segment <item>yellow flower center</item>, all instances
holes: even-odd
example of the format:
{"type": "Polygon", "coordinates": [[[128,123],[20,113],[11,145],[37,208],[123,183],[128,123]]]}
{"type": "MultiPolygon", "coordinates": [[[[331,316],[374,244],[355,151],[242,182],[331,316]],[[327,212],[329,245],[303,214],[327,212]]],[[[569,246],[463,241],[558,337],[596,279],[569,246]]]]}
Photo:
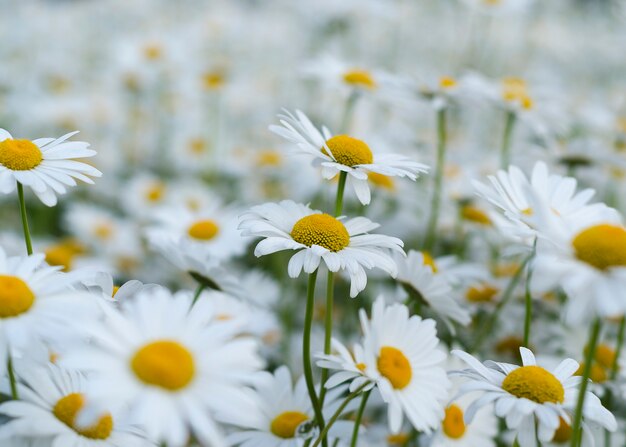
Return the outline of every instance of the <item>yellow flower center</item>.
{"type": "Polygon", "coordinates": [[[333,252],[337,252],[349,245],[350,239],[349,233],[341,221],[327,214],[313,214],[302,218],[295,223],[291,231],[291,236],[295,241],[307,246],[317,245],[325,248],[333,252]]]}
{"type": "Polygon", "coordinates": [[[452,77],[448,76],[444,76],[439,79],[439,82],[440,88],[444,89],[448,89],[453,88],[457,86],[457,80],[452,77]]]}
{"type": "Polygon", "coordinates": [[[506,376],[502,384],[503,389],[513,395],[520,398],[525,398],[541,404],[548,402],[555,403],[562,403],[564,399],[564,389],[562,384],[553,374],[541,367],[532,365],[520,367],[514,370],[506,376]]]}
{"type": "Polygon", "coordinates": [[[478,208],[470,205],[465,205],[467,206],[462,207],[461,212],[462,217],[466,220],[477,223],[483,225],[487,225],[485,226],[491,225],[491,221],[487,214],[478,208]]]}
{"type": "Polygon", "coordinates": [[[162,182],[157,182],[150,185],[145,192],[145,198],[148,202],[155,203],[161,201],[164,195],[165,190],[165,186],[162,182]]]}
{"type": "Polygon", "coordinates": [[[496,295],[499,291],[499,289],[488,284],[483,284],[479,286],[473,286],[468,289],[466,293],[466,299],[471,302],[482,303],[491,302],[496,295]]]}
{"type": "Polygon", "coordinates": [[[361,362],[362,363],[358,363],[355,365],[358,370],[362,372],[364,372],[366,368],[366,364],[361,362]]]}
{"type": "Polygon", "coordinates": [[[276,436],[285,439],[293,438],[298,426],[309,419],[309,417],[303,413],[296,411],[288,411],[280,414],[272,420],[270,428],[271,432],[276,436]]]}
{"type": "Polygon", "coordinates": [[[219,231],[219,227],[215,221],[208,219],[194,222],[188,229],[188,235],[192,238],[198,240],[207,241],[213,239],[217,235],[219,231]]]}
{"type": "Polygon", "coordinates": [[[102,240],[107,240],[112,236],[113,232],[113,227],[110,223],[106,222],[102,222],[97,224],[94,228],[94,233],[96,237],[102,240]]]}
{"type": "Polygon", "coordinates": [[[502,0],[483,0],[483,3],[486,5],[491,6],[495,6],[500,4],[502,0]]]}
{"type": "Polygon", "coordinates": [[[270,150],[261,151],[258,155],[257,160],[257,165],[261,166],[276,167],[282,165],[282,157],[278,152],[270,150]]]}
{"type": "Polygon", "coordinates": [[[572,429],[571,427],[563,418],[559,417],[560,421],[559,426],[555,432],[552,441],[554,443],[565,443],[571,441],[572,429]]]}
{"type": "Polygon", "coordinates": [[[352,86],[370,89],[374,89],[376,86],[376,82],[368,71],[364,70],[351,70],[344,73],[343,80],[348,84],[352,86]]]}
{"type": "Polygon", "coordinates": [[[450,438],[457,439],[462,438],[466,430],[466,425],[465,425],[463,412],[461,408],[454,404],[453,404],[446,408],[445,413],[445,417],[442,424],[443,430],[446,436],[450,438]]]}
{"type": "Polygon", "coordinates": [[[401,351],[393,347],[385,346],[381,348],[377,364],[380,374],[387,378],[395,389],[403,389],[410,383],[412,376],[412,369],[409,361],[401,351]]]}
{"type": "Polygon", "coordinates": [[[195,155],[201,155],[206,152],[207,148],[207,144],[203,139],[199,138],[194,138],[189,141],[188,146],[190,152],[195,155]]]}
{"type": "Polygon", "coordinates": [[[85,402],[83,395],[79,393],[72,393],[60,399],[53,408],[53,413],[56,418],[80,435],[87,438],[95,440],[105,440],[109,437],[113,429],[113,420],[110,414],[102,415],[99,420],[89,427],[76,427],[75,420],[78,413],[83,407],[85,402]]]}
{"type": "Polygon", "coordinates": [[[531,109],[533,106],[533,100],[529,94],[526,82],[523,79],[511,77],[513,78],[505,78],[502,82],[502,96],[505,101],[510,102],[517,102],[525,109],[531,109]]]}
{"type": "Polygon", "coordinates": [[[600,344],[596,347],[595,354],[595,361],[603,367],[607,369],[611,369],[615,360],[616,356],[616,352],[612,348],[605,344],[600,344]]]}
{"type": "Polygon", "coordinates": [[[218,89],[224,85],[225,81],[225,77],[223,73],[219,71],[211,71],[213,72],[208,72],[203,75],[202,79],[205,89],[210,90],[214,90],[218,89]]]}
{"type": "Polygon", "coordinates": [[[165,340],[160,340],[145,345],[136,352],[131,361],[131,367],[136,376],[143,382],[147,384],[163,388],[169,391],[177,391],[185,387],[193,380],[195,373],[195,365],[193,357],[189,350],[177,342],[165,340]]]}
{"type": "Polygon", "coordinates": [[[42,153],[38,146],[29,140],[19,139],[6,139],[0,143],[0,164],[13,171],[21,171],[30,170],[36,167],[42,162],[43,158],[42,153]]]}
{"type": "Polygon", "coordinates": [[[410,437],[411,436],[407,433],[398,433],[400,434],[395,434],[387,436],[387,443],[392,446],[404,446],[409,441],[410,437]]]}
{"type": "MultiPolygon", "coordinates": [[[[606,369],[598,363],[593,362],[591,367],[590,376],[589,376],[592,381],[596,383],[601,383],[605,382],[608,378],[608,374],[606,369]]],[[[584,371],[585,366],[585,362],[580,362],[579,369],[573,374],[577,376],[582,376],[584,371]]]]}
{"type": "MultiPolygon", "coordinates": [[[[326,143],[336,161],[341,164],[351,167],[356,165],[369,164],[373,164],[373,155],[368,145],[364,142],[346,135],[338,135],[330,138],[326,143]]],[[[321,149],[324,154],[329,155],[325,147],[321,149]]]]}
{"type": "Polygon", "coordinates": [[[157,60],[161,58],[163,52],[161,47],[155,44],[151,44],[153,45],[147,45],[144,49],[144,56],[149,60],[153,60],[151,61],[157,60]]]}
{"type": "Polygon", "coordinates": [[[434,274],[438,272],[438,268],[436,264],[434,259],[429,252],[422,252],[423,258],[423,262],[425,266],[430,266],[434,274]]]}
{"type": "Polygon", "coordinates": [[[72,266],[73,260],[75,256],[85,252],[85,248],[79,242],[70,239],[49,247],[45,251],[45,259],[48,264],[52,266],[62,266],[64,271],[70,271],[72,266]]]}
{"type": "Polygon", "coordinates": [[[582,261],[602,270],[618,266],[626,266],[626,231],[623,227],[606,224],[600,224],[588,228],[579,233],[575,237],[572,242],[575,252],[577,258],[582,261]]]}
{"type": "Polygon", "coordinates": [[[372,184],[381,188],[386,189],[391,191],[395,190],[395,184],[392,178],[389,176],[373,172],[368,173],[368,178],[372,184]]]}
{"type": "Polygon", "coordinates": [[[15,276],[0,275],[0,318],[8,318],[17,316],[28,311],[35,301],[35,295],[26,283],[21,279],[15,276]]]}

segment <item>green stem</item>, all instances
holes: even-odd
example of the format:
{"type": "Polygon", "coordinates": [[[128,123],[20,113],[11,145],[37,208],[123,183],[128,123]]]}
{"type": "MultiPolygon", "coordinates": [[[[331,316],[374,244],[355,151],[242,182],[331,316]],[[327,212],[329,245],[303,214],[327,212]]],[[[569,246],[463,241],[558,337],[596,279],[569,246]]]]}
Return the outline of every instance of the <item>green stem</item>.
{"type": "Polygon", "coordinates": [[[346,397],[346,398],[331,417],[328,422],[328,424],[324,427],[319,436],[315,442],[312,447],[317,447],[322,442],[327,439],[328,432],[333,425],[341,415],[345,409],[346,406],[356,397],[357,397],[368,384],[366,383],[360,387],[346,397]]]}
{"type": "Polygon", "coordinates": [[[510,281],[505,290],[502,299],[498,303],[490,319],[485,324],[482,331],[477,335],[472,351],[475,352],[480,348],[485,338],[492,330],[502,310],[511,298],[514,290],[517,285],[526,266],[532,257],[532,254],[526,257],[510,281]]]}
{"type": "Polygon", "coordinates": [[[435,245],[436,241],[437,224],[438,220],[441,201],[441,191],[443,183],[443,178],[445,162],[445,155],[447,143],[446,116],[446,109],[443,108],[437,111],[437,132],[438,136],[437,151],[437,157],[434,180],[433,193],[430,210],[429,220],[427,226],[426,234],[424,244],[424,251],[431,251],[435,245]]]}
{"type": "Polygon", "coordinates": [[[600,318],[596,318],[592,326],[586,354],[584,362],[584,366],[583,373],[580,385],[579,394],[573,420],[572,429],[571,447],[575,447],[579,446],[581,425],[582,421],[584,404],[585,397],[596,349],[601,326],[601,322],[600,318]]]}
{"type": "Polygon", "coordinates": [[[303,338],[303,369],[307,388],[315,415],[316,421],[321,430],[324,428],[324,421],[323,416],[316,392],[314,383],[311,360],[311,348],[310,344],[312,323],[313,319],[315,288],[318,270],[316,270],[309,275],[307,293],[307,298],[303,338]]]}
{"type": "Polygon", "coordinates": [[[17,388],[17,384],[13,366],[12,358],[10,353],[9,353],[7,361],[7,366],[8,374],[10,381],[10,386],[12,398],[15,400],[19,400],[19,396],[17,388]]]}
{"type": "MultiPolygon", "coordinates": [[[[524,327],[523,346],[528,348],[529,346],[530,335],[532,315],[532,295],[530,289],[531,280],[532,276],[532,266],[529,262],[527,265],[527,273],[525,291],[525,318],[524,327]]],[[[536,244],[537,242],[535,238],[535,242],[533,247],[533,251],[531,255],[531,260],[534,256],[536,249],[536,244]]]]}
{"type": "Polygon", "coordinates": [[[350,94],[346,102],[346,106],[342,117],[339,129],[341,133],[347,133],[351,125],[356,103],[360,95],[360,94],[357,90],[353,90],[350,94]]]}
{"type": "Polygon", "coordinates": [[[502,169],[507,169],[510,163],[511,154],[510,154],[512,138],[513,131],[516,119],[516,114],[512,111],[507,111],[505,117],[505,124],[501,148],[501,162],[500,164],[502,169]]]}
{"type": "Polygon", "coordinates": [[[32,244],[31,239],[28,222],[28,219],[26,211],[26,206],[24,196],[23,185],[19,182],[17,182],[17,189],[22,223],[25,241],[27,249],[27,253],[29,256],[33,254],[32,244]]]}
{"type": "Polygon", "coordinates": [[[371,390],[367,390],[369,391],[364,392],[362,398],[360,406],[357,413],[354,425],[351,442],[350,447],[357,447],[358,435],[359,430],[362,417],[367,404],[368,399],[371,393],[371,390]]]}
{"type": "Polygon", "coordinates": [[[198,284],[194,295],[193,298],[191,306],[192,307],[195,305],[200,296],[202,292],[205,288],[205,285],[203,284],[198,284]]]}
{"type": "MultiPolygon", "coordinates": [[[[617,337],[617,340],[614,359],[610,369],[609,380],[613,381],[616,379],[619,368],[619,356],[623,346],[626,322],[626,316],[623,316],[620,321],[617,337]]],[[[610,388],[609,388],[606,395],[605,406],[609,411],[612,411],[613,401],[613,394],[610,388]]],[[[611,432],[605,429],[605,447],[611,447],[611,432]]]]}
{"type": "Polygon", "coordinates": [[[341,171],[339,175],[337,194],[335,204],[335,210],[334,208],[335,217],[341,216],[343,205],[343,199],[347,176],[347,172],[341,171]]]}

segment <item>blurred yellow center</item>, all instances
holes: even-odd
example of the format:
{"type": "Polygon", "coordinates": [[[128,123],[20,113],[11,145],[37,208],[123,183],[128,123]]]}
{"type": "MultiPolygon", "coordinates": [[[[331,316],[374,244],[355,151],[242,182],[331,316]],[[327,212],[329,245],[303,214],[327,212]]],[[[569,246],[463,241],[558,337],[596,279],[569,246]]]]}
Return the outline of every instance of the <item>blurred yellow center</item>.
{"type": "Polygon", "coordinates": [[[395,184],[392,178],[389,176],[373,172],[368,173],[368,178],[372,184],[385,189],[392,191],[395,189],[395,184]]]}
{"type": "Polygon", "coordinates": [[[171,391],[177,391],[185,387],[193,380],[195,373],[195,364],[192,354],[183,346],[177,342],[165,340],[150,343],[142,347],[136,352],[131,361],[131,367],[136,376],[144,383],[162,388],[171,391]]]}
{"type": "Polygon", "coordinates": [[[466,299],[471,302],[482,303],[491,302],[498,292],[500,290],[488,284],[483,284],[478,286],[473,286],[468,289],[466,293],[466,299]]]}
{"type": "Polygon", "coordinates": [[[207,241],[213,239],[217,235],[219,231],[219,227],[215,221],[208,219],[207,220],[203,220],[193,223],[188,229],[188,235],[193,238],[198,240],[207,241]]]}
{"type": "Polygon", "coordinates": [[[0,164],[13,171],[19,171],[30,170],[36,167],[42,162],[43,158],[42,153],[38,146],[29,140],[17,139],[6,139],[0,143],[0,164]]]}
{"type": "Polygon", "coordinates": [[[462,409],[456,405],[453,404],[446,408],[445,413],[445,417],[442,424],[443,430],[446,436],[450,438],[457,439],[462,438],[466,430],[466,427],[464,421],[464,417],[462,409]]]}
{"type": "Polygon", "coordinates": [[[520,398],[525,398],[541,404],[548,402],[555,403],[562,403],[564,399],[564,389],[562,384],[553,374],[541,367],[532,365],[520,367],[514,370],[506,376],[502,384],[503,389],[513,395],[520,398]]]}
{"type": "Polygon", "coordinates": [[[393,347],[385,346],[381,348],[377,364],[380,374],[387,378],[395,389],[403,389],[410,383],[412,376],[412,369],[409,361],[401,351],[393,347]]]}
{"type": "Polygon", "coordinates": [[[35,301],[35,295],[26,283],[21,279],[15,276],[0,275],[0,318],[8,318],[17,316],[29,310],[35,301]]]}
{"type": "Polygon", "coordinates": [[[94,233],[96,237],[102,240],[106,240],[110,238],[113,233],[113,228],[111,224],[107,222],[101,222],[94,227],[94,233]]]}
{"type": "Polygon", "coordinates": [[[402,446],[406,445],[410,438],[410,435],[407,433],[400,433],[398,434],[393,434],[388,436],[387,439],[387,443],[392,446],[402,446]]]}
{"type": "Polygon", "coordinates": [[[461,210],[461,214],[464,219],[473,222],[483,225],[490,225],[491,221],[487,214],[478,208],[470,205],[465,205],[461,210]]]}
{"type": "Polygon", "coordinates": [[[165,185],[159,182],[151,185],[145,192],[145,198],[148,202],[155,203],[160,201],[163,197],[165,190],[165,185]]]}
{"type": "MultiPolygon", "coordinates": [[[[363,164],[373,164],[373,155],[368,145],[364,142],[346,135],[338,135],[332,137],[326,141],[326,145],[330,150],[334,159],[339,163],[351,167],[363,164]]],[[[321,149],[324,154],[329,155],[325,147],[321,149]]]]}
{"type": "Polygon", "coordinates": [[[195,155],[201,155],[205,152],[207,148],[207,144],[203,139],[199,138],[194,138],[189,141],[188,146],[190,152],[195,155]]]}
{"type": "MultiPolygon", "coordinates": [[[[605,382],[608,378],[608,374],[606,369],[601,365],[593,361],[591,368],[590,374],[589,376],[592,381],[596,383],[601,383],[605,382]]],[[[582,376],[585,368],[585,363],[581,362],[578,369],[574,374],[574,375],[578,376],[582,376]]]]}
{"type": "Polygon", "coordinates": [[[288,411],[280,414],[272,420],[270,428],[271,432],[278,437],[285,439],[293,438],[297,428],[300,424],[309,419],[309,417],[303,413],[295,411],[288,411]]]}
{"type": "Polygon", "coordinates": [[[362,70],[351,70],[344,73],[343,78],[346,83],[356,87],[362,87],[372,89],[376,87],[376,82],[368,71],[362,70]]]}
{"type": "Polygon", "coordinates": [[[48,264],[52,266],[62,266],[64,271],[70,271],[74,257],[77,255],[85,252],[85,248],[79,242],[69,239],[58,244],[48,247],[45,251],[45,259],[48,264]]]}
{"type": "Polygon", "coordinates": [[[613,367],[613,364],[616,358],[616,352],[612,348],[605,344],[600,344],[596,347],[595,354],[595,360],[603,367],[609,369],[613,367]]]}
{"type": "Polygon", "coordinates": [[[218,71],[214,71],[212,72],[208,72],[204,74],[202,78],[204,87],[209,90],[214,90],[219,88],[223,86],[225,82],[225,77],[223,73],[218,71]]]}
{"type": "Polygon", "coordinates": [[[510,102],[517,102],[525,109],[529,109],[533,107],[533,101],[529,94],[527,84],[523,79],[511,77],[509,78],[505,78],[502,82],[502,96],[505,101],[510,102]]]}
{"type": "Polygon", "coordinates": [[[147,60],[156,60],[161,58],[163,52],[161,47],[157,45],[149,45],[144,48],[144,54],[147,60]]]}
{"type": "Polygon", "coordinates": [[[577,258],[582,261],[602,270],[618,266],[626,266],[626,231],[623,227],[607,224],[600,224],[588,228],[577,234],[572,242],[575,252],[577,258]]]}
{"type": "Polygon", "coordinates": [[[565,443],[571,441],[572,430],[571,426],[561,417],[559,419],[560,421],[559,426],[555,432],[553,437],[552,442],[557,443],[565,443]]]}
{"type": "Polygon", "coordinates": [[[75,422],[77,414],[83,407],[85,402],[82,394],[78,393],[72,393],[60,399],[53,408],[53,413],[56,418],[80,435],[87,438],[95,440],[105,440],[109,437],[113,429],[113,420],[110,414],[106,414],[100,417],[100,419],[92,425],[87,427],[80,427],[76,426],[75,422]]]}
{"type": "Polygon", "coordinates": [[[425,266],[430,266],[434,274],[438,272],[438,268],[436,264],[434,259],[429,252],[422,252],[423,258],[423,262],[425,266]]]}
{"type": "Polygon", "coordinates": [[[341,221],[327,214],[313,214],[302,218],[295,223],[291,232],[291,236],[295,241],[307,246],[317,245],[325,248],[333,252],[337,252],[349,245],[350,239],[349,233],[341,221]]]}
{"type": "Polygon", "coordinates": [[[439,83],[440,87],[443,89],[449,89],[457,86],[457,81],[453,77],[445,76],[440,78],[439,83]]]}
{"type": "Polygon", "coordinates": [[[282,157],[278,152],[270,150],[261,151],[258,155],[257,160],[258,166],[266,166],[273,167],[280,166],[282,162],[282,157]]]}

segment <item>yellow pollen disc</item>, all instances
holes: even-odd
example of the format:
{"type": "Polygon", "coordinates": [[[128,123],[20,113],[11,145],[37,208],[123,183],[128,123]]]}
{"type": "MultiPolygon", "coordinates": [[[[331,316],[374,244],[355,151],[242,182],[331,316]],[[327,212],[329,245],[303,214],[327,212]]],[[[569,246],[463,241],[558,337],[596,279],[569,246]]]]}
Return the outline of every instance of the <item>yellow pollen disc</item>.
{"type": "Polygon", "coordinates": [[[145,198],[148,202],[155,203],[160,201],[163,197],[165,190],[165,185],[159,182],[151,185],[145,192],[145,198]]]}
{"type": "Polygon", "coordinates": [[[327,214],[313,214],[302,218],[295,223],[291,231],[291,236],[295,241],[307,246],[317,245],[325,248],[333,252],[340,251],[349,245],[350,239],[349,233],[341,221],[327,214]]]}
{"type": "Polygon", "coordinates": [[[507,354],[513,357],[519,356],[519,348],[523,346],[523,341],[520,337],[514,336],[509,336],[500,340],[495,346],[496,352],[501,353],[507,354]]]}
{"type": "Polygon", "coordinates": [[[392,178],[389,176],[373,172],[369,172],[368,175],[368,180],[373,184],[381,188],[386,189],[391,191],[395,190],[395,184],[392,178]]]}
{"type": "Polygon", "coordinates": [[[285,439],[293,438],[297,428],[300,424],[308,420],[308,416],[300,412],[294,411],[289,411],[282,413],[272,420],[270,428],[271,432],[276,436],[285,439]]]}
{"type": "Polygon", "coordinates": [[[205,241],[211,240],[218,234],[219,230],[219,226],[213,220],[207,219],[208,220],[203,220],[193,223],[188,229],[188,235],[194,239],[205,241]]]}
{"type": "Polygon", "coordinates": [[[218,71],[209,72],[204,74],[202,78],[203,86],[208,90],[214,90],[218,89],[223,86],[225,82],[225,78],[224,74],[218,71]]]}
{"type": "Polygon", "coordinates": [[[106,240],[110,238],[112,236],[113,232],[113,228],[111,224],[107,222],[103,222],[98,224],[94,227],[94,233],[96,237],[102,240],[106,240]]]}
{"type": "Polygon", "coordinates": [[[387,443],[392,446],[404,446],[409,441],[410,437],[411,436],[407,433],[398,433],[400,434],[395,434],[387,436],[387,443]]]}
{"type": "Polygon", "coordinates": [[[532,365],[520,367],[514,370],[506,376],[502,384],[503,389],[513,395],[520,398],[525,398],[541,404],[548,402],[555,403],[562,403],[564,399],[564,388],[560,381],[551,373],[542,367],[532,365]]]}
{"type": "Polygon", "coordinates": [[[429,252],[422,252],[423,258],[423,262],[425,266],[430,266],[434,274],[438,272],[438,268],[435,262],[433,257],[431,256],[429,252]]]}
{"type": "Polygon", "coordinates": [[[498,277],[509,277],[514,275],[518,270],[520,266],[515,261],[511,263],[505,263],[496,265],[492,270],[494,275],[498,277]]]}
{"type": "Polygon", "coordinates": [[[560,421],[559,426],[555,432],[552,441],[554,443],[565,443],[571,441],[572,429],[571,427],[563,418],[559,417],[560,421]]]}
{"type": "Polygon", "coordinates": [[[370,73],[364,70],[352,70],[345,73],[344,72],[343,79],[346,83],[356,87],[360,87],[365,88],[372,89],[376,87],[376,83],[370,73]]]}
{"type": "Polygon", "coordinates": [[[257,165],[260,166],[276,167],[282,165],[282,157],[278,152],[270,150],[266,150],[260,152],[257,157],[257,165]]]}
{"type": "Polygon", "coordinates": [[[0,275],[0,318],[8,318],[17,316],[28,311],[35,301],[35,295],[26,283],[21,279],[15,276],[0,275]]]}
{"type": "MultiPolygon", "coordinates": [[[[593,382],[598,383],[603,383],[608,379],[608,375],[606,369],[597,363],[594,362],[591,367],[590,378],[593,382]]],[[[582,376],[584,371],[585,363],[581,362],[578,369],[574,374],[574,375],[578,376],[582,376]]]]}
{"type": "Polygon", "coordinates": [[[500,290],[488,284],[483,284],[475,287],[470,287],[467,291],[465,296],[468,301],[480,303],[491,302],[496,295],[500,290]]]}
{"type": "Polygon", "coordinates": [[[110,414],[103,415],[99,420],[89,427],[76,427],[75,420],[78,413],[81,410],[85,403],[83,395],[79,393],[72,393],[60,399],[55,405],[53,409],[53,413],[56,418],[80,435],[87,438],[97,440],[104,440],[109,437],[113,429],[113,420],[110,414]]]}
{"type": "Polygon", "coordinates": [[[58,244],[48,247],[45,251],[45,259],[48,264],[52,266],[62,266],[64,271],[70,271],[74,257],[85,252],[85,248],[79,242],[69,239],[58,244]]]}
{"type": "Polygon", "coordinates": [[[601,270],[607,269],[611,267],[622,266],[626,266],[626,231],[623,227],[606,224],[600,224],[588,228],[579,233],[575,237],[572,242],[575,252],[577,258],[601,270]]]}
{"type": "Polygon", "coordinates": [[[595,359],[598,364],[607,369],[611,369],[615,360],[616,356],[616,352],[612,348],[605,344],[600,344],[596,347],[595,354],[595,359]]]}
{"type": "Polygon", "coordinates": [[[357,365],[356,363],[356,368],[360,371],[362,372],[365,371],[366,367],[366,364],[364,363],[358,363],[357,365]]]}
{"type": "Polygon", "coordinates": [[[162,50],[160,46],[156,45],[149,45],[144,48],[144,54],[147,60],[156,60],[161,58],[162,54],[162,50]]]}
{"type": "Polygon", "coordinates": [[[464,417],[462,409],[458,406],[453,404],[446,408],[445,413],[445,417],[442,423],[443,430],[446,436],[450,438],[456,439],[460,439],[464,434],[466,430],[466,426],[464,421],[464,417]]]}
{"type": "Polygon", "coordinates": [[[38,146],[29,140],[17,139],[6,139],[0,143],[0,164],[13,171],[21,171],[30,170],[36,167],[42,162],[43,158],[42,153],[38,146]]]}
{"type": "Polygon", "coordinates": [[[207,144],[206,141],[200,138],[194,138],[189,141],[188,146],[189,149],[192,154],[196,155],[200,155],[206,152],[207,148],[207,144]]]}
{"type": "Polygon", "coordinates": [[[533,214],[533,212],[532,208],[526,208],[522,210],[521,209],[521,214],[528,216],[532,216],[533,214]]]}
{"type": "Polygon", "coordinates": [[[491,221],[487,214],[478,208],[470,205],[465,205],[461,210],[461,214],[464,219],[473,222],[483,225],[491,225],[491,221]]]}
{"type": "MultiPolygon", "coordinates": [[[[341,164],[351,167],[356,165],[369,164],[373,164],[373,155],[368,145],[364,142],[346,135],[336,135],[327,140],[326,143],[336,161],[341,164]]],[[[323,154],[329,155],[325,147],[324,146],[321,150],[323,154]]]]}
{"type": "Polygon", "coordinates": [[[195,373],[195,366],[192,354],[183,346],[177,342],[165,340],[150,343],[144,346],[137,351],[131,361],[131,367],[133,371],[140,380],[147,384],[163,388],[170,391],[177,391],[185,387],[193,380],[195,373]]]}
{"type": "Polygon", "coordinates": [[[410,383],[412,376],[412,369],[409,361],[401,351],[393,347],[385,346],[381,348],[377,364],[380,374],[387,378],[395,389],[403,389],[410,383]]]}
{"type": "Polygon", "coordinates": [[[452,88],[457,86],[457,82],[453,77],[445,76],[440,78],[439,83],[440,87],[443,89],[447,89],[452,88]]]}

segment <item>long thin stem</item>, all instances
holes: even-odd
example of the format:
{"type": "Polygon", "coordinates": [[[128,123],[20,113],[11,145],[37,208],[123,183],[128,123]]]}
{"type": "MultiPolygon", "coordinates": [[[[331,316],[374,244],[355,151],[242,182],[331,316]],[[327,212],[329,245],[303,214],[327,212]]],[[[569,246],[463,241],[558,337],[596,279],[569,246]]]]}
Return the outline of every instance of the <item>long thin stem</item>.
{"type": "Polygon", "coordinates": [[[511,148],[512,136],[515,123],[516,119],[516,114],[512,111],[507,111],[505,117],[505,124],[501,148],[501,161],[500,165],[502,169],[506,169],[510,163],[511,153],[510,155],[511,148]]]}
{"type": "Polygon", "coordinates": [[[316,447],[327,438],[327,434],[330,429],[341,415],[345,409],[348,404],[356,397],[357,397],[368,384],[366,383],[360,387],[346,397],[346,398],[331,417],[328,422],[328,423],[323,429],[315,442],[312,447],[316,447]]]}
{"type": "Polygon", "coordinates": [[[303,369],[307,388],[310,398],[315,414],[316,421],[321,431],[324,427],[324,421],[323,416],[315,388],[312,369],[311,358],[311,348],[310,343],[313,318],[314,305],[315,287],[318,270],[316,270],[309,275],[307,293],[307,301],[306,306],[302,348],[303,352],[303,369]]]}
{"type": "Polygon", "coordinates": [[[334,211],[335,217],[341,216],[343,205],[343,199],[347,176],[347,172],[341,171],[339,175],[337,194],[335,202],[335,207],[334,211]]]}
{"type": "Polygon", "coordinates": [[[19,182],[17,182],[17,189],[20,208],[21,217],[25,241],[28,255],[32,255],[33,252],[31,239],[28,222],[28,219],[26,211],[26,206],[24,196],[23,185],[19,182]]]}
{"type": "Polygon", "coordinates": [[[198,284],[194,295],[193,298],[191,306],[192,307],[195,305],[200,296],[202,292],[205,288],[205,285],[203,284],[198,284]]]}
{"type": "Polygon", "coordinates": [[[341,133],[347,133],[351,125],[356,103],[360,95],[359,91],[354,89],[350,94],[346,102],[346,104],[339,128],[341,133]]]}
{"type": "Polygon", "coordinates": [[[573,420],[572,429],[571,447],[575,447],[579,446],[581,425],[582,421],[584,404],[585,397],[597,345],[601,326],[601,318],[596,318],[592,325],[589,341],[587,347],[587,351],[584,362],[583,374],[580,385],[578,398],[573,420]]]}
{"type": "MultiPolygon", "coordinates": [[[[530,290],[530,286],[532,277],[532,263],[529,262],[526,267],[527,267],[527,273],[525,291],[525,318],[524,327],[523,346],[528,348],[529,346],[531,325],[532,315],[532,295],[530,290]]],[[[533,252],[531,255],[531,260],[534,255],[536,251],[536,244],[537,242],[535,238],[535,242],[533,248],[533,252]]]]}
{"type": "Polygon", "coordinates": [[[12,358],[10,352],[7,359],[7,366],[8,374],[10,382],[10,386],[12,398],[15,400],[19,399],[19,396],[17,388],[17,384],[13,366],[12,358]]]}
{"type": "Polygon", "coordinates": [[[357,447],[358,437],[359,430],[362,417],[367,404],[368,399],[371,393],[371,390],[367,390],[369,391],[364,392],[362,398],[360,406],[358,410],[354,424],[350,447],[357,447]]]}
{"type": "MultiPolygon", "coordinates": [[[[608,380],[613,381],[616,379],[619,368],[619,356],[623,346],[626,323],[626,315],[621,318],[619,328],[618,327],[617,339],[614,358],[611,367],[608,380]]],[[[612,411],[613,401],[613,391],[609,388],[606,395],[605,406],[609,411],[612,411]]],[[[611,433],[609,430],[605,430],[605,447],[611,447],[611,433]]]]}
{"type": "Polygon", "coordinates": [[[443,108],[437,111],[437,133],[438,137],[437,148],[437,158],[435,171],[433,192],[428,223],[424,243],[424,250],[431,251],[435,245],[436,241],[437,225],[441,200],[441,191],[443,183],[443,177],[445,161],[445,155],[447,143],[446,114],[446,109],[443,108]]]}

